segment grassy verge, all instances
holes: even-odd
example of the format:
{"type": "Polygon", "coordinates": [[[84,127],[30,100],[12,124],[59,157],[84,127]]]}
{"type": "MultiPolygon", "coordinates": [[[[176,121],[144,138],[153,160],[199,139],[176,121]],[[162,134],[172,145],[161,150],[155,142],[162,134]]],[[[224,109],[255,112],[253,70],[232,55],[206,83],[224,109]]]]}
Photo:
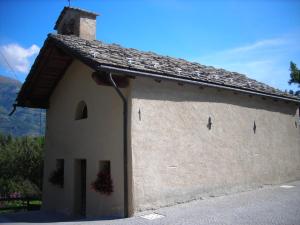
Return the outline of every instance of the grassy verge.
{"type": "MultiPolygon", "coordinates": [[[[27,201],[15,200],[17,201],[3,202],[1,203],[0,208],[0,214],[3,213],[15,212],[22,211],[27,211],[27,201]]],[[[42,202],[43,201],[37,200],[32,200],[30,201],[29,202],[29,206],[28,210],[39,210],[41,206],[42,202]]]]}

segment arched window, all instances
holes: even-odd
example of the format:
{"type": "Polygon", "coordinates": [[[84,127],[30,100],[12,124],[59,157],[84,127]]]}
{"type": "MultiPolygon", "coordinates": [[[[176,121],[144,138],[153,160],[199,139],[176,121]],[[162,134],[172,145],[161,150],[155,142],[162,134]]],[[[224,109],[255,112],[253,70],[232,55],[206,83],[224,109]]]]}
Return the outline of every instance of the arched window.
{"type": "Polygon", "coordinates": [[[83,101],[82,101],[78,103],[75,116],[75,120],[77,120],[86,119],[88,116],[88,111],[86,103],[83,101]]]}

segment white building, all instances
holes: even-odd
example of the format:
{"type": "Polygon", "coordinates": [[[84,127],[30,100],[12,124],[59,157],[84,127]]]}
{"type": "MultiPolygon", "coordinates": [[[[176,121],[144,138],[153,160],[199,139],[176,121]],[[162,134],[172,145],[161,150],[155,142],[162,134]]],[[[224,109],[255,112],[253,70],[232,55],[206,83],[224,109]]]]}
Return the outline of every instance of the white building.
{"type": "Polygon", "coordinates": [[[219,195],[256,188],[266,184],[278,184],[300,178],[300,159],[299,98],[285,93],[240,74],[156,54],[104,43],[94,40],[96,36],[96,14],[79,9],[65,7],[59,17],[55,27],[59,34],[49,34],[17,98],[17,106],[47,109],[43,203],[43,210],[55,210],[69,214],[77,214],[89,216],[113,216],[117,217],[130,216],[137,212],[192,200],[204,196],[219,195]],[[97,192],[91,187],[101,171],[97,192]]]}

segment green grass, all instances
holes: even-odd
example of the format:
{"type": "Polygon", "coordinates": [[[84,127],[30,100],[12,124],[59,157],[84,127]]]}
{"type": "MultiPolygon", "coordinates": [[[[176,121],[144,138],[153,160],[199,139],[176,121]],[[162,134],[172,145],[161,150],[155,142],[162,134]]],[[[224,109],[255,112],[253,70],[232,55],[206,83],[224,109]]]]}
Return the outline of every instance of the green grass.
{"type": "Polygon", "coordinates": [[[31,202],[30,200],[30,205],[41,205],[42,203],[42,201],[40,200],[32,200],[31,202]]]}
{"type": "MultiPolygon", "coordinates": [[[[22,201],[18,200],[19,201],[2,202],[2,204],[0,205],[0,214],[3,213],[15,212],[20,211],[27,210],[27,203],[26,201],[22,201]],[[2,208],[7,208],[9,207],[15,208],[20,207],[25,207],[22,209],[1,209],[2,208]]],[[[36,210],[40,208],[42,203],[42,201],[38,200],[33,200],[29,201],[29,203],[30,207],[29,210],[36,210]]]]}

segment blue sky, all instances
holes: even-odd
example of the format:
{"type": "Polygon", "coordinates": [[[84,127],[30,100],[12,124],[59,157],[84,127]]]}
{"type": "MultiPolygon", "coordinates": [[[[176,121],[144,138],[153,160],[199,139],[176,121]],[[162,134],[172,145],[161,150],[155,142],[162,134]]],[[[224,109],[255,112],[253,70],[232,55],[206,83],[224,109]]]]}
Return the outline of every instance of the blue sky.
{"type": "MultiPolygon", "coordinates": [[[[300,67],[300,1],[294,0],[260,0],[228,1],[214,0],[208,1],[176,0],[71,0],[72,6],[90,10],[101,14],[97,21],[97,39],[109,43],[115,43],[130,47],[194,61],[204,64],[239,72],[257,80],[281,89],[297,89],[296,85],[291,86],[287,84],[289,77],[289,63],[292,59],[300,67]]],[[[68,4],[68,0],[0,0],[0,73],[14,78],[15,76],[5,61],[4,56],[15,72],[18,79],[23,81],[26,76],[31,65],[48,34],[53,32],[54,23],[63,7],[68,4]]]]}

